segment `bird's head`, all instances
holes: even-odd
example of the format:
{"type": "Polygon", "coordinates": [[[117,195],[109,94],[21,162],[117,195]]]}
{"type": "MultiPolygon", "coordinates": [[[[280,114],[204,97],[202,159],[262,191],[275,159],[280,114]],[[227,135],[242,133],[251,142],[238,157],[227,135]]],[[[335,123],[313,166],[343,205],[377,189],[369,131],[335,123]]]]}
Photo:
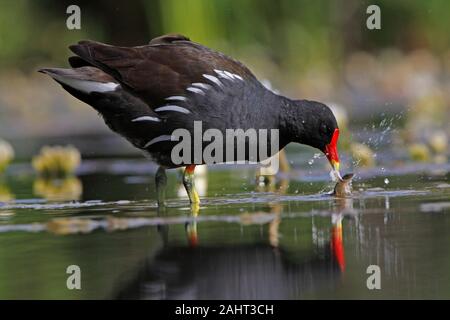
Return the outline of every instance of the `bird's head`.
{"type": "Polygon", "coordinates": [[[339,130],[336,119],[330,108],[324,104],[319,102],[304,100],[298,100],[288,109],[290,114],[287,118],[286,125],[289,129],[289,134],[292,141],[311,146],[320,150],[324,153],[335,171],[339,171],[339,158],[337,146],[339,135],[339,130]]]}

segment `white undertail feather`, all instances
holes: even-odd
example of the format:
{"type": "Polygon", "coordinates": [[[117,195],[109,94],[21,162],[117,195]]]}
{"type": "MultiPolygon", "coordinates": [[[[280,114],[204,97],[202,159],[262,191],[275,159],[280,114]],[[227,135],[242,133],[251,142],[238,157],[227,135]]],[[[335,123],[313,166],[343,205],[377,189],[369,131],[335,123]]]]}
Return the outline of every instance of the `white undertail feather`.
{"type": "Polygon", "coordinates": [[[77,90],[85,93],[100,92],[100,93],[105,92],[111,92],[116,90],[119,85],[118,83],[110,82],[105,83],[101,82],[92,81],[76,79],[55,74],[52,74],[52,77],[56,80],[68,86],[77,90]]]}

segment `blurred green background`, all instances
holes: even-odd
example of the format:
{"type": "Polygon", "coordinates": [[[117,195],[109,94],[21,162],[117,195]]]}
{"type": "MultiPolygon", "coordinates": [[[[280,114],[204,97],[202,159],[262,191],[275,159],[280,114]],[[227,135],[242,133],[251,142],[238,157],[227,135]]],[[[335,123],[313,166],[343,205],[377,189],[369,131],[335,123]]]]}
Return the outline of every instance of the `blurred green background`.
{"type": "Polygon", "coordinates": [[[30,71],[43,61],[65,62],[67,45],[82,38],[91,38],[119,45],[140,45],[163,33],[174,32],[186,34],[194,40],[232,55],[242,56],[251,61],[254,54],[261,55],[276,67],[288,72],[293,77],[308,66],[315,65],[333,68],[348,54],[357,50],[367,50],[374,52],[385,47],[394,47],[404,52],[424,48],[440,54],[448,53],[450,39],[448,35],[450,3],[440,0],[425,1],[415,0],[385,1],[332,1],[284,0],[280,1],[262,0],[199,0],[105,1],[60,1],[48,0],[32,1],[28,0],[10,1],[2,0],[0,14],[1,68],[15,68],[30,71]],[[71,4],[79,5],[82,12],[82,30],[68,31],[65,26],[66,8],[71,4]],[[371,31],[366,28],[366,7],[371,4],[379,4],[382,15],[382,30],[371,31]]]}

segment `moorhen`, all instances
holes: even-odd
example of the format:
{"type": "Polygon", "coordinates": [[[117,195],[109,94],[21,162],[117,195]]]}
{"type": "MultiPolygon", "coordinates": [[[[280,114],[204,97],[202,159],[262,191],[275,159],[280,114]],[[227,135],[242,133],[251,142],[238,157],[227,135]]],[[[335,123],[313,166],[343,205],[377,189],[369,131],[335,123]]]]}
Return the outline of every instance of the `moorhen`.
{"type": "MultiPolygon", "coordinates": [[[[193,184],[195,164],[206,163],[203,159],[191,159],[191,162],[175,163],[171,157],[172,150],[177,143],[172,136],[174,130],[182,128],[194,135],[194,122],[201,121],[203,130],[212,129],[225,135],[227,129],[278,129],[278,148],[272,147],[267,156],[257,157],[259,162],[275,154],[291,141],[315,147],[325,153],[334,170],[338,172],[339,164],[337,145],[339,131],[335,117],[327,106],[319,102],[304,100],[292,100],[266,89],[243,64],[219,52],[214,51],[181,35],[169,34],[153,39],[146,45],[134,47],[118,47],[88,40],[69,47],[76,55],[69,58],[70,68],[46,68],[39,71],[50,76],[72,95],[90,105],[102,115],[106,124],[148,155],[160,165],[156,175],[156,184],[159,204],[163,203],[166,180],[165,169],[186,166],[182,180],[192,204],[199,204],[199,198],[193,184]]],[[[249,152],[244,152],[243,160],[249,160],[249,152]]],[[[246,138],[246,151],[252,144],[246,138]]],[[[202,142],[201,149],[205,149],[207,143],[202,142]]],[[[271,139],[270,134],[265,139],[271,139]]]]}

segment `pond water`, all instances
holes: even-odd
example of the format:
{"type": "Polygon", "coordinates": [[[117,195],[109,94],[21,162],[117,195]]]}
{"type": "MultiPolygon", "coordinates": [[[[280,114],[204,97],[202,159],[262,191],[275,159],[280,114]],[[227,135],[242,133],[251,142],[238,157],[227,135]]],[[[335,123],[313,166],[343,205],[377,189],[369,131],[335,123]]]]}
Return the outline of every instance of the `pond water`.
{"type": "Polygon", "coordinates": [[[156,167],[143,160],[125,160],[90,160],[84,162],[78,176],[55,184],[39,180],[26,173],[26,166],[14,169],[25,173],[6,176],[0,183],[0,298],[125,299],[206,299],[227,298],[260,299],[433,298],[450,298],[450,202],[449,165],[414,165],[386,170],[358,170],[353,184],[354,196],[348,199],[336,199],[326,194],[334,187],[325,169],[305,172],[299,169],[277,177],[274,185],[260,187],[255,184],[255,168],[216,166],[197,178],[196,183],[203,200],[198,213],[192,211],[182,192],[177,171],[171,171],[167,193],[168,203],[163,211],[156,207],[153,177],[156,167]],[[65,272],[69,265],[78,265],[81,271],[81,290],[69,290],[65,284],[70,275],[65,272]],[[371,264],[380,267],[380,289],[369,290],[367,286],[367,269],[371,264]]]}

